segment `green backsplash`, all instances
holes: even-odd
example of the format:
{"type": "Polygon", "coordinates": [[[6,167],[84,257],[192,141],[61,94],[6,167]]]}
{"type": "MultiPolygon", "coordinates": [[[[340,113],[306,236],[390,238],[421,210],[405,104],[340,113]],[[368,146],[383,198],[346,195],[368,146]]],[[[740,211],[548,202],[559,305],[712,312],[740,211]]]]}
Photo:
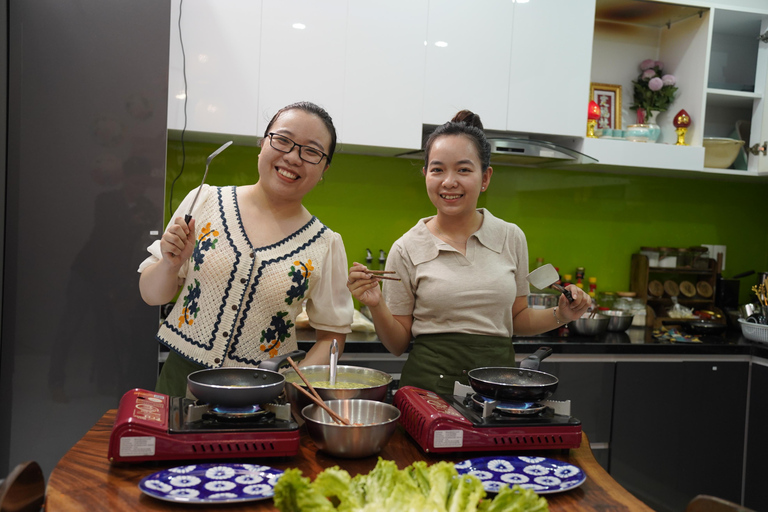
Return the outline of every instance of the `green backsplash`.
{"type": "MultiPolygon", "coordinates": [[[[629,290],[630,258],[642,246],[686,247],[703,244],[727,245],[725,278],[749,270],[768,271],[768,227],[766,211],[768,183],[739,183],[706,179],[668,178],[545,169],[518,168],[501,166],[495,169],[489,189],[480,199],[480,206],[487,208],[496,216],[520,226],[527,236],[531,267],[538,256],[559,268],[561,274],[573,274],[578,266],[586,267],[586,277],[597,277],[598,291],[629,290]]],[[[375,257],[371,268],[378,268],[379,249],[389,252],[391,244],[420,218],[433,215],[435,211],[426,194],[420,161],[388,157],[336,154],[324,180],[304,199],[305,206],[325,224],[343,236],[349,262],[364,261],[368,247],[375,257]]],[[[234,145],[215,158],[210,167],[207,182],[212,185],[244,185],[257,181],[257,147],[234,145]]],[[[174,186],[171,206],[175,209],[188,191],[199,185],[208,156],[219,144],[185,142],[185,170],[174,186]]],[[[180,171],[182,159],[181,142],[171,139],[168,146],[166,201],[170,194],[171,183],[180,171]]],[[[753,276],[742,279],[741,303],[752,300],[750,289],[757,279],[753,276]]],[[[170,215],[166,204],[166,222],[170,215]]]]}

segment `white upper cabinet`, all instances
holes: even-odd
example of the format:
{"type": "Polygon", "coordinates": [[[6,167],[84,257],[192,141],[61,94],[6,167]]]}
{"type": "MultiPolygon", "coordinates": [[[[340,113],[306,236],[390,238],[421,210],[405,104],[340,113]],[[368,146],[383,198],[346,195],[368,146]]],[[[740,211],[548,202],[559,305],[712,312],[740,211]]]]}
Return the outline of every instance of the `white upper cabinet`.
{"type": "Polygon", "coordinates": [[[258,132],[262,135],[269,121],[276,111],[289,104],[299,101],[311,101],[326,109],[333,119],[338,132],[342,125],[344,78],[346,69],[345,56],[345,36],[347,20],[347,0],[326,0],[319,2],[312,0],[283,0],[263,2],[261,34],[260,69],[258,84],[254,92],[259,98],[258,132]]]}
{"type": "Polygon", "coordinates": [[[346,32],[346,67],[343,90],[343,113],[339,136],[343,151],[349,149],[348,145],[415,149],[420,147],[422,138],[421,119],[426,35],[428,0],[390,0],[384,4],[372,2],[351,0],[349,4],[346,32]]]}
{"type": "Polygon", "coordinates": [[[259,94],[254,85],[258,83],[261,12],[261,0],[218,0],[214,2],[186,0],[182,6],[179,20],[180,2],[172,2],[169,75],[168,129],[179,130],[185,128],[185,74],[186,78],[186,130],[196,132],[210,132],[252,135],[256,133],[259,94]]]}
{"type": "Polygon", "coordinates": [[[506,129],[512,131],[583,137],[586,131],[595,0],[533,0],[514,3],[511,57],[509,67],[510,73],[506,129]]]}
{"type": "Polygon", "coordinates": [[[768,175],[768,158],[764,154],[752,155],[742,154],[734,165],[736,169],[711,169],[704,166],[705,153],[703,142],[705,137],[738,138],[751,127],[747,146],[764,146],[768,135],[768,104],[764,99],[768,90],[766,71],[768,64],[768,44],[757,38],[768,30],[768,4],[761,10],[729,10],[707,6],[708,1],[695,4],[682,0],[676,4],[630,0],[597,0],[591,76],[592,82],[622,86],[621,108],[622,128],[637,122],[635,110],[629,110],[633,103],[633,84],[640,72],[638,64],[645,59],[659,60],[665,64],[664,72],[676,76],[678,90],[668,111],[659,114],[654,121],[661,127],[661,137],[655,145],[603,139],[584,139],[580,150],[599,160],[595,168],[649,168],[740,176],[768,175]],[[673,118],[682,108],[688,112],[692,121],[685,138],[687,146],[677,146],[673,118]]]}
{"type": "Polygon", "coordinates": [[[489,0],[479,3],[462,0],[431,0],[429,4],[429,20],[426,39],[426,59],[424,85],[424,124],[439,125],[448,121],[459,111],[465,109],[471,110],[480,116],[486,129],[506,130],[510,74],[509,64],[512,45],[513,15],[516,4],[509,0],[489,0]]]}
{"type": "Polygon", "coordinates": [[[746,142],[744,150],[736,159],[734,174],[740,174],[745,170],[752,174],[768,175],[768,156],[757,148],[768,146],[768,77],[768,13],[743,12],[721,9],[712,9],[712,33],[706,90],[706,116],[704,130],[704,137],[742,138],[746,142]],[[765,33],[765,42],[759,37],[765,33]]]}

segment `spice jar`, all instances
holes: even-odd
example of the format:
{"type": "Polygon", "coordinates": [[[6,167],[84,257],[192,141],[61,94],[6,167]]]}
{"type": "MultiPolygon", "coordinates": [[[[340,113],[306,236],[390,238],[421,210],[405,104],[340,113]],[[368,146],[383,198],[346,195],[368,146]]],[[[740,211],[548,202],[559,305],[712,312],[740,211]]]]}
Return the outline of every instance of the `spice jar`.
{"type": "Polygon", "coordinates": [[[675,268],[677,265],[677,249],[665,247],[659,247],[659,267],[664,268],[675,268]]]}
{"type": "Polygon", "coordinates": [[[692,261],[691,265],[694,269],[705,270],[710,268],[710,264],[709,251],[707,247],[698,246],[700,247],[693,247],[689,248],[692,254],[692,261]]]}
{"type": "Polygon", "coordinates": [[[693,256],[692,252],[685,248],[678,248],[677,251],[677,267],[684,268],[691,268],[692,264],[693,256]]]}

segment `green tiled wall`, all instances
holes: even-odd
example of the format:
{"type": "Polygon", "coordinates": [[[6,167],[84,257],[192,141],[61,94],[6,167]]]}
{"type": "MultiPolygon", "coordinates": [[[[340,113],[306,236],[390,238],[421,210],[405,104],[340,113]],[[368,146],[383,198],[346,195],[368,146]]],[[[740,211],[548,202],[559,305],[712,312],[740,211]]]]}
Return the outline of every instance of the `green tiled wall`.
{"type": "MultiPolygon", "coordinates": [[[[496,167],[488,190],[479,203],[497,216],[519,225],[527,235],[531,266],[538,256],[560,268],[560,274],[574,273],[576,266],[585,266],[587,276],[597,276],[598,290],[617,291],[629,289],[630,256],[642,246],[686,247],[703,244],[727,245],[726,269],[722,274],[727,278],[747,270],[768,271],[768,183],[737,183],[712,179],[667,178],[544,169],[496,167]]],[[[435,213],[426,193],[419,161],[396,158],[336,154],[324,180],[305,199],[305,206],[323,222],[343,236],[349,261],[363,261],[368,247],[374,254],[373,268],[377,268],[379,250],[389,251],[391,244],[421,218],[435,213]]],[[[212,185],[244,185],[257,181],[257,147],[233,145],[211,163],[207,182],[212,185]]],[[[206,158],[219,144],[185,142],[185,170],[174,186],[171,204],[174,209],[187,192],[197,186],[202,178],[206,158]]],[[[168,148],[166,198],[170,195],[171,182],[178,175],[182,159],[181,142],[171,139],[168,148]]],[[[741,303],[751,300],[750,288],[756,281],[753,276],[741,280],[741,303]]],[[[166,220],[170,217],[166,203],[166,220]]]]}

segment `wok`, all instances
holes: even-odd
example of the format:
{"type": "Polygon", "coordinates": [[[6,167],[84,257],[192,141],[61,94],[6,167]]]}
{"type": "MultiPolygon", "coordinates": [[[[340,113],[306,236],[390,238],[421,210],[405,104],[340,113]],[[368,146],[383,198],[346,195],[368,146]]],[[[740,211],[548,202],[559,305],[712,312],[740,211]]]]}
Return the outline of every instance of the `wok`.
{"type": "Polygon", "coordinates": [[[552,354],[552,349],[548,347],[543,347],[521,362],[519,368],[509,367],[486,367],[469,370],[468,375],[470,384],[474,391],[486,398],[502,401],[533,402],[538,402],[546,399],[554,393],[558,384],[558,378],[552,375],[538,370],[540,361],[552,354]]]}
{"type": "Polygon", "coordinates": [[[188,375],[187,380],[189,389],[195,397],[206,403],[230,407],[239,407],[267,403],[278,397],[283,390],[285,379],[283,375],[277,372],[280,365],[290,357],[296,359],[304,358],[306,352],[298,350],[266,361],[261,361],[258,368],[252,367],[231,367],[199,370],[188,375]]]}

